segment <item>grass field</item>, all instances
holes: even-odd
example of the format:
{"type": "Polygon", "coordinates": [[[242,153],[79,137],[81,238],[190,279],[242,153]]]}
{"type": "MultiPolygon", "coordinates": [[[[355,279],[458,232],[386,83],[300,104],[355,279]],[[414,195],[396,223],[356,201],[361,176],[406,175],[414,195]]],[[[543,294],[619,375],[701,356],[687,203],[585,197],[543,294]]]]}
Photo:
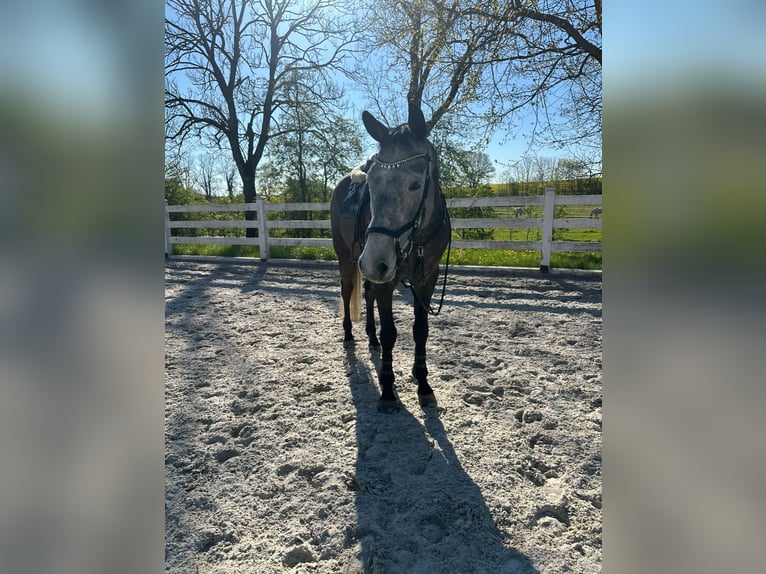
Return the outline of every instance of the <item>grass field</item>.
{"type": "MultiPolygon", "coordinates": [[[[538,267],[540,262],[540,251],[487,250],[473,249],[452,249],[449,264],[516,267],[538,267]]],[[[178,244],[172,246],[174,255],[198,255],[240,257],[260,257],[259,249],[255,246],[178,244]]],[[[556,268],[587,269],[602,269],[602,255],[600,251],[592,252],[552,252],[551,257],[551,267],[556,268]]],[[[313,260],[336,260],[333,248],[315,247],[291,247],[271,246],[269,255],[274,258],[313,260]]],[[[602,240],[602,229],[554,229],[554,241],[598,242],[602,240]]],[[[536,228],[528,229],[492,229],[492,240],[539,241],[541,237],[541,230],[536,228]]],[[[556,218],[588,217],[593,206],[558,206],[556,210],[556,218]]],[[[512,208],[495,208],[492,213],[497,217],[513,217],[512,208]]],[[[530,213],[527,217],[542,218],[542,206],[530,206],[530,213]]],[[[453,230],[453,239],[462,239],[464,229],[453,230]]],[[[446,253],[441,262],[446,262],[446,253]]]]}

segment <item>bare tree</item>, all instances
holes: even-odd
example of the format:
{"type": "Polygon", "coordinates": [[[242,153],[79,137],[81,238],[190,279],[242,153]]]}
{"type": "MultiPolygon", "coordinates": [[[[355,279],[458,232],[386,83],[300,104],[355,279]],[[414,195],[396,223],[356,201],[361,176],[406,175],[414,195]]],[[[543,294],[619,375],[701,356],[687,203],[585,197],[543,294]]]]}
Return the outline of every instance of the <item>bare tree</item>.
{"type": "Polygon", "coordinates": [[[516,0],[478,4],[472,0],[376,0],[370,3],[366,20],[370,24],[368,35],[381,57],[379,65],[371,58],[364,66],[371,68],[366,86],[383,113],[390,104],[391,86],[401,86],[409,101],[423,104],[431,113],[428,123],[429,130],[448,121],[456,123],[452,130],[466,134],[468,124],[473,141],[484,138],[499,125],[510,126],[516,112],[532,108],[537,121],[533,135],[537,140],[560,146],[575,141],[596,147],[600,158],[601,103],[601,2],[586,0],[516,0]]]}
{"type": "Polygon", "coordinates": [[[534,177],[533,175],[535,168],[535,159],[529,156],[525,156],[516,162],[513,166],[514,171],[516,175],[515,177],[518,182],[528,183],[533,181],[534,177]]]}
{"type": "Polygon", "coordinates": [[[385,117],[387,111],[403,108],[400,101],[389,102],[390,95],[398,93],[391,86],[400,86],[408,101],[423,106],[429,132],[447,115],[455,116],[470,104],[484,99],[480,79],[482,67],[478,63],[489,59],[488,50],[492,49],[491,39],[482,30],[484,25],[481,16],[466,16],[460,5],[460,0],[432,2],[428,0],[377,0],[369,3],[365,21],[368,27],[369,50],[378,52],[382,59],[371,58],[362,63],[368,71],[360,76],[371,97],[378,105],[380,114],[385,117]]]}
{"type": "MultiPolygon", "coordinates": [[[[166,122],[171,128],[168,136],[173,139],[208,136],[218,145],[225,144],[230,151],[240,177],[245,201],[254,202],[256,172],[270,138],[280,133],[279,115],[289,105],[282,95],[286,82],[296,70],[307,75],[320,76],[338,68],[351,37],[343,15],[349,13],[335,0],[309,0],[301,4],[288,0],[166,0],[166,19],[165,24],[166,122]]],[[[313,82],[304,86],[316,98],[333,98],[314,89],[319,83],[313,82]]]]}
{"type": "Polygon", "coordinates": [[[537,182],[542,183],[551,181],[555,179],[557,163],[558,163],[557,158],[543,156],[535,158],[535,178],[537,182]]]}
{"type": "Polygon", "coordinates": [[[535,141],[562,148],[574,143],[581,148],[589,149],[589,162],[599,164],[590,171],[600,171],[602,98],[601,79],[602,52],[601,43],[601,0],[541,0],[531,1],[513,0],[509,2],[468,9],[483,16],[499,30],[505,28],[509,30],[504,48],[498,52],[496,60],[492,62],[485,80],[492,83],[500,99],[493,100],[493,111],[497,116],[511,119],[519,110],[532,108],[536,122],[532,135],[535,141]]]}
{"type": "Polygon", "coordinates": [[[165,179],[177,178],[183,187],[189,189],[193,189],[195,185],[194,169],[190,157],[183,155],[166,156],[165,169],[165,179]]]}
{"type": "Polygon", "coordinates": [[[235,195],[235,182],[237,174],[237,167],[232,163],[226,165],[223,171],[223,175],[226,187],[228,198],[233,199],[235,195]]]}
{"type": "Polygon", "coordinates": [[[213,196],[215,176],[217,172],[217,157],[209,152],[205,152],[197,157],[195,169],[195,180],[203,192],[207,200],[211,200],[213,196]]]}

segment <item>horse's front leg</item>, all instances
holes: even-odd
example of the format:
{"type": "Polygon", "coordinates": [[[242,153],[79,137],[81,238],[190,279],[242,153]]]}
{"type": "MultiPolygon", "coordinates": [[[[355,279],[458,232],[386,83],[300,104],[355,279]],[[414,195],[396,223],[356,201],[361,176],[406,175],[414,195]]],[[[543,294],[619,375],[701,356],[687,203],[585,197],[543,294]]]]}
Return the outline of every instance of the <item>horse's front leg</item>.
{"type": "Polygon", "coordinates": [[[366,306],[366,332],[368,336],[369,346],[372,349],[379,350],[381,346],[376,333],[376,330],[374,314],[374,307],[375,297],[369,281],[365,280],[364,283],[364,294],[366,306]]]}
{"type": "Polygon", "coordinates": [[[386,286],[376,288],[380,290],[385,289],[385,293],[381,293],[376,297],[381,325],[380,339],[382,348],[380,379],[381,395],[379,402],[379,410],[386,412],[392,412],[398,410],[398,405],[394,389],[395,376],[393,369],[393,350],[397,336],[392,309],[392,299],[393,289],[386,286]]]}
{"type": "Polygon", "coordinates": [[[413,327],[413,336],[415,344],[415,356],[412,371],[412,375],[416,379],[418,387],[417,392],[419,403],[422,406],[436,405],[437,402],[433,391],[427,381],[428,370],[426,364],[426,343],[429,335],[428,314],[426,309],[417,299],[414,303],[415,317],[413,327]]]}

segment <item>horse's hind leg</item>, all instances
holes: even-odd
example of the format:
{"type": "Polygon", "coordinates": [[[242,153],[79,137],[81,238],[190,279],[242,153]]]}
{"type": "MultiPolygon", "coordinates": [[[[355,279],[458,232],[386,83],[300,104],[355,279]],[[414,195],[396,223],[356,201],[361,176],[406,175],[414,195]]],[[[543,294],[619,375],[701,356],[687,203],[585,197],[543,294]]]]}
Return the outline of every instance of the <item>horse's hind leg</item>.
{"type": "Polygon", "coordinates": [[[366,332],[368,336],[369,343],[369,347],[376,350],[380,350],[380,343],[377,337],[374,313],[374,305],[375,299],[369,281],[365,280],[364,283],[364,293],[366,308],[366,332]]]}
{"type": "Polygon", "coordinates": [[[353,291],[353,278],[355,271],[355,264],[347,264],[340,267],[341,283],[341,292],[343,308],[343,319],[344,341],[344,346],[348,347],[353,344],[352,323],[350,312],[350,303],[353,291]]]}

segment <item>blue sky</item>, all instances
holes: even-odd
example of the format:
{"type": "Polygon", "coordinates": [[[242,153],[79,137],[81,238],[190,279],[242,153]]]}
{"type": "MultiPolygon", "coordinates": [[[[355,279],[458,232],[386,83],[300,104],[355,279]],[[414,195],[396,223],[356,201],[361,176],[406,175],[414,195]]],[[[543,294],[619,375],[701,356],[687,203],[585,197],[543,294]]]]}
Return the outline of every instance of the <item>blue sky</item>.
{"type": "MultiPolygon", "coordinates": [[[[735,0],[728,2],[708,0],[646,0],[642,2],[616,1],[604,4],[604,91],[608,107],[609,98],[622,99],[623,94],[639,98],[641,94],[683,88],[686,81],[703,81],[715,85],[766,85],[766,59],[763,46],[763,27],[766,22],[766,4],[761,0],[735,0]]],[[[492,158],[501,161],[516,160],[528,152],[528,134],[522,126],[514,132],[514,138],[501,142],[505,134],[497,133],[487,150],[492,158]]],[[[548,149],[536,149],[538,156],[563,157],[565,152],[548,149]]]]}
{"type": "MultiPolygon", "coordinates": [[[[566,150],[537,146],[530,148],[531,134],[534,122],[531,107],[527,114],[517,113],[513,119],[513,126],[504,126],[498,129],[492,136],[488,146],[484,150],[494,162],[496,166],[495,181],[504,181],[504,174],[512,163],[520,160],[525,156],[549,157],[553,158],[572,157],[566,150]]],[[[348,113],[348,118],[358,122],[361,128],[361,112],[365,107],[364,95],[357,92],[346,78],[341,78],[339,83],[344,84],[347,91],[352,93],[352,98],[354,102],[354,109],[348,113]]],[[[370,138],[365,138],[364,144],[369,146],[361,159],[374,150],[376,143],[370,138]]],[[[404,95],[401,102],[404,109],[405,104],[404,95]]],[[[393,116],[397,115],[394,111],[393,116]]]]}
{"type": "MultiPolygon", "coordinates": [[[[540,157],[568,157],[564,151],[545,147],[537,147],[530,152],[529,145],[529,132],[532,128],[531,117],[522,113],[516,121],[517,127],[508,133],[503,129],[498,130],[493,136],[489,144],[483,151],[489,155],[493,162],[496,162],[496,181],[502,181],[502,176],[507,164],[517,161],[525,155],[531,154],[540,157]]],[[[364,132],[363,145],[367,146],[365,154],[374,152],[378,144],[364,132]]],[[[361,102],[358,107],[348,114],[351,119],[357,122],[362,130],[361,113],[364,108],[361,102]]],[[[404,95],[401,102],[402,110],[407,105],[404,95]]]]}
{"type": "MultiPolygon", "coordinates": [[[[766,82],[766,61],[763,44],[763,28],[766,21],[766,3],[761,0],[735,0],[728,2],[708,0],[646,0],[642,2],[617,1],[604,3],[604,90],[606,102],[626,92],[633,95],[677,87],[684,77],[708,79],[711,83],[764,86],[766,82]]],[[[0,91],[24,93],[42,109],[61,110],[66,117],[108,125],[114,115],[135,106],[136,97],[125,73],[125,59],[129,58],[140,38],[122,30],[122,20],[110,28],[83,4],[62,0],[37,0],[33,2],[9,3],[0,24],[0,65],[4,79],[0,91]],[[120,33],[127,37],[118,43],[120,33]]],[[[528,149],[523,130],[501,147],[497,137],[487,151],[496,159],[516,159],[528,149]]],[[[146,25],[150,28],[158,26],[159,7],[152,7],[146,25]]],[[[538,150],[539,155],[558,156],[556,150],[538,150]]],[[[161,58],[161,49],[157,49],[156,58],[161,58]]]]}

